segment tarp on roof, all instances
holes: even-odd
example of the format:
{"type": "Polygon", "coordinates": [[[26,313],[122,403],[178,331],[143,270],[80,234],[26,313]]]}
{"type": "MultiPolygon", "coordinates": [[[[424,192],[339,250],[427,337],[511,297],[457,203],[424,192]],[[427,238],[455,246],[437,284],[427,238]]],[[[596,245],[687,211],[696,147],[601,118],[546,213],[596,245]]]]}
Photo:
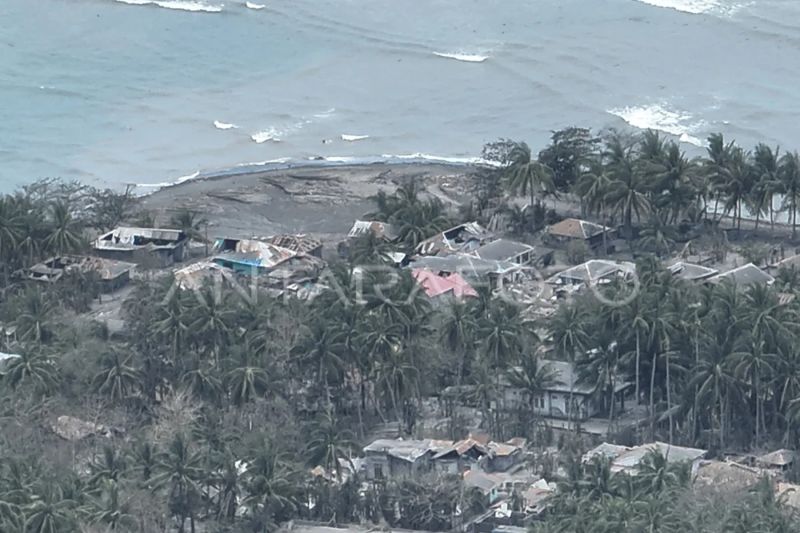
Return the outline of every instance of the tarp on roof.
{"type": "Polygon", "coordinates": [[[474,288],[458,273],[453,273],[446,276],[441,276],[426,269],[413,269],[412,275],[417,282],[429,297],[435,297],[451,293],[457,298],[468,297],[477,297],[478,295],[474,288]]]}

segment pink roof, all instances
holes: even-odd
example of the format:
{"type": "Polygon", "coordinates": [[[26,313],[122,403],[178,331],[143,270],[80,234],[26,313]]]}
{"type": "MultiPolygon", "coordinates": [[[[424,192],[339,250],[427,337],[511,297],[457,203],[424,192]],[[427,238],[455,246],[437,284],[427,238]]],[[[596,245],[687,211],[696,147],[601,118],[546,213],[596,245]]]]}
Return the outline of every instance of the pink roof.
{"type": "Polygon", "coordinates": [[[413,269],[412,274],[417,282],[425,291],[429,297],[436,297],[451,291],[455,296],[459,298],[467,296],[478,297],[477,293],[461,275],[457,273],[453,273],[447,276],[440,276],[426,269],[413,269]]]}

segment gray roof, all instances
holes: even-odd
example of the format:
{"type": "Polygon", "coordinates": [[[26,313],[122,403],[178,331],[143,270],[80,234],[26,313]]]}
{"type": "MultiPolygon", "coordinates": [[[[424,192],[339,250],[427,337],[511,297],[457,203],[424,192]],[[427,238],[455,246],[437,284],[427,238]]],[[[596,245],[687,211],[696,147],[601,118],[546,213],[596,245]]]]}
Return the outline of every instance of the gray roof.
{"type": "Polygon", "coordinates": [[[503,274],[518,269],[519,265],[506,261],[500,261],[483,259],[466,254],[453,254],[444,256],[424,256],[415,258],[408,267],[415,268],[426,268],[435,273],[445,272],[450,273],[458,273],[465,277],[476,278],[482,278],[490,274],[503,274]]]}
{"type": "Polygon", "coordinates": [[[752,263],[749,263],[709,278],[709,282],[716,283],[723,281],[727,279],[738,285],[747,285],[763,283],[770,284],[774,282],[774,278],[770,275],[752,263]]]}
{"type": "Polygon", "coordinates": [[[152,228],[119,227],[102,235],[95,240],[94,247],[98,249],[115,250],[130,250],[146,246],[167,248],[176,246],[186,239],[186,235],[180,230],[174,229],[152,228]],[[154,241],[163,241],[169,244],[157,244],[150,242],[142,244],[136,242],[137,240],[154,241]]]}
{"type": "Polygon", "coordinates": [[[386,439],[377,439],[363,449],[365,453],[383,453],[399,459],[411,462],[415,461],[429,452],[437,453],[440,450],[449,448],[452,443],[432,440],[428,439],[422,440],[386,439]]]}
{"type": "Polygon", "coordinates": [[[618,274],[625,275],[630,274],[635,272],[635,264],[623,261],[618,262],[606,260],[591,260],[563,271],[553,276],[546,281],[550,283],[556,283],[560,281],[577,281],[587,283],[594,283],[602,279],[608,278],[618,274]]]}
{"type": "Polygon", "coordinates": [[[668,267],[668,269],[676,278],[691,281],[703,280],[712,276],[718,273],[718,270],[700,265],[684,262],[678,262],[668,267]]]}
{"type": "Polygon", "coordinates": [[[502,239],[498,239],[482,246],[474,252],[477,257],[487,260],[503,261],[507,261],[527,252],[533,252],[534,247],[517,241],[502,239]]]}
{"type": "Polygon", "coordinates": [[[633,448],[617,457],[613,462],[614,469],[626,469],[635,468],[644,458],[650,452],[657,451],[666,458],[668,462],[675,462],[692,461],[702,458],[707,452],[707,450],[671,445],[657,441],[656,442],[641,445],[633,448]]]}

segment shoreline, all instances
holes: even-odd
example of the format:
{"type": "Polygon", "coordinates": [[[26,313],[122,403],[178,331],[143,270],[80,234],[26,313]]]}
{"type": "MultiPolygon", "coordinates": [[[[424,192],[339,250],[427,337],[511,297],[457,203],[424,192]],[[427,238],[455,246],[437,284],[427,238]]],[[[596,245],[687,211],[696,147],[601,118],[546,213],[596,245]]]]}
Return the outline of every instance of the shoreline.
{"type": "Polygon", "coordinates": [[[266,173],[290,170],[341,168],[400,167],[417,165],[422,166],[434,165],[457,168],[473,168],[482,163],[492,164],[478,158],[463,158],[417,154],[406,156],[354,157],[348,156],[301,160],[286,158],[254,163],[243,163],[232,167],[216,170],[198,171],[192,174],[178,178],[174,181],[154,184],[135,184],[134,191],[146,190],[136,195],[140,198],[145,198],[158,192],[196,182],[211,181],[257,175],[266,173]]]}

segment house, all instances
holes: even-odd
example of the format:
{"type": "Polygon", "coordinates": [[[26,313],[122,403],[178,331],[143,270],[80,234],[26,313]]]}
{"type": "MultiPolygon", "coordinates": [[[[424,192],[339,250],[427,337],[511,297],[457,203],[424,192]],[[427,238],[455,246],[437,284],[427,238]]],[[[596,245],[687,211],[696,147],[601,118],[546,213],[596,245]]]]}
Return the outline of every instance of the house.
{"type": "Polygon", "coordinates": [[[496,475],[487,473],[479,470],[468,470],[463,475],[463,482],[465,487],[475,488],[485,495],[489,506],[499,500],[501,496],[502,482],[496,475]]]}
{"type": "Polygon", "coordinates": [[[692,464],[692,472],[697,473],[702,458],[706,455],[707,450],[677,446],[657,441],[633,447],[622,447],[604,443],[584,455],[583,461],[587,462],[596,456],[604,456],[610,460],[612,472],[626,471],[634,474],[638,466],[647,455],[654,452],[659,453],[670,463],[688,462],[692,464]]]}
{"type": "Polygon", "coordinates": [[[260,284],[272,287],[280,286],[285,289],[294,284],[302,284],[317,280],[324,266],[324,262],[317,257],[296,252],[264,241],[248,239],[234,239],[226,238],[218,240],[215,244],[215,251],[219,252],[211,258],[211,262],[227,269],[240,276],[258,276],[260,284]]]}
{"type": "Polygon", "coordinates": [[[607,283],[616,278],[630,279],[635,273],[635,264],[630,262],[620,261],[601,260],[590,260],[584,263],[570,268],[554,275],[546,280],[547,283],[559,285],[585,285],[592,286],[603,283],[607,283]]]}
{"type": "Polygon", "coordinates": [[[557,487],[555,483],[548,483],[545,479],[541,479],[532,484],[522,492],[522,496],[525,506],[525,511],[527,515],[539,516],[547,509],[547,500],[556,493],[557,487]]]}
{"type": "Polygon", "coordinates": [[[435,470],[444,473],[455,474],[474,469],[479,463],[481,459],[489,455],[490,450],[486,445],[471,437],[457,442],[435,454],[432,458],[435,470]]]}
{"type": "Polygon", "coordinates": [[[348,233],[348,238],[353,239],[371,233],[375,236],[383,239],[389,242],[394,242],[399,236],[399,232],[397,228],[388,223],[377,221],[370,221],[356,220],[348,233]]]}
{"type": "MultiPolygon", "coordinates": [[[[539,415],[554,418],[570,418],[569,400],[572,395],[572,419],[577,420],[585,420],[598,414],[599,408],[595,399],[595,391],[593,387],[579,382],[578,375],[571,363],[563,361],[543,360],[543,364],[548,365],[553,371],[556,382],[544,388],[542,392],[533,398],[533,411],[539,415]]],[[[515,409],[522,404],[527,404],[529,400],[527,392],[513,387],[506,387],[504,396],[505,409],[515,409]]],[[[619,411],[624,410],[624,396],[630,389],[632,384],[621,379],[614,385],[615,401],[619,402],[619,411]]]]}
{"type": "Polygon", "coordinates": [[[446,255],[452,253],[461,252],[468,253],[476,250],[491,238],[491,234],[478,223],[473,221],[453,227],[423,241],[417,245],[415,251],[418,255],[427,256],[446,255]]]}
{"type": "Polygon", "coordinates": [[[132,263],[95,257],[71,256],[56,256],[28,268],[25,274],[29,280],[50,283],[54,283],[60,280],[64,274],[77,273],[88,273],[92,272],[96,274],[102,292],[112,292],[129,283],[131,274],[137,265],[132,263]]]}
{"type": "Polygon", "coordinates": [[[285,234],[268,237],[265,241],[276,246],[293,251],[300,254],[316,257],[321,259],[323,246],[322,241],[304,234],[285,234]]]}
{"type": "Polygon", "coordinates": [[[166,229],[119,227],[102,235],[95,240],[93,246],[96,254],[101,257],[147,265],[167,266],[183,260],[185,247],[188,238],[183,231],[174,229],[166,229]]]}
{"type": "Polygon", "coordinates": [[[700,265],[686,262],[678,262],[667,267],[674,278],[692,282],[696,282],[705,280],[719,273],[719,271],[715,269],[700,265]]]}
{"type": "Polygon", "coordinates": [[[234,277],[233,271],[213,262],[203,261],[189,265],[174,272],[174,277],[178,287],[184,290],[198,290],[208,283],[214,284],[233,281],[234,277]]]}
{"type": "Polygon", "coordinates": [[[694,485],[696,489],[705,489],[707,488],[717,490],[721,488],[727,490],[746,490],[756,485],[765,474],[762,470],[737,463],[729,461],[701,461],[698,466],[697,473],[694,479],[694,485]]]}
{"type": "Polygon", "coordinates": [[[462,276],[457,272],[450,274],[436,274],[427,269],[422,269],[418,268],[412,270],[412,275],[418,284],[429,298],[437,298],[443,296],[460,300],[469,297],[476,297],[479,295],[462,276]]]}
{"type": "Polygon", "coordinates": [[[521,462],[523,457],[523,446],[513,441],[505,443],[489,442],[488,447],[489,453],[487,459],[487,469],[494,472],[504,472],[509,470],[521,462]]]}
{"type": "Polygon", "coordinates": [[[612,228],[593,223],[585,220],[573,218],[568,218],[546,228],[546,239],[552,243],[565,243],[579,241],[585,242],[589,248],[595,248],[603,244],[604,234],[606,241],[612,240],[614,232],[612,228]]]}
{"type": "Polygon", "coordinates": [[[497,239],[481,246],[473,252],[473,255],[481,259],[492,261],[501,261],[513,263],[519,265],[526,265],[532,263],[535,257],[534,247],[520,242],[503,239],[497,239]]]}
{"type": "Polygon", "coordinates": [[[367,479],[376,480],[390,478],[415,476],[430,471],[432,467],[431,462],[432,458],[441,451],[451,448],[451,441],[421,440],[387,439],[378,439],[363,449],[365,454],[364,463],[364,468],[367,479]]]}
{"type": "Polygon", "coordinates": [[[486,260],[467,254],[457,253],[443,256],[430,256],[416,257],[410,262],[409,267],[417,269],[426,269],[440,276],[458,274],[473,285],[478,284],[488,285],[492,288],[496,288],[502,284],[512,281],[520,274],[520,266],[511,262],[486,260]]]}
{"type": "Polygon", "coordinates": [[[796,451],[785,449],[780,449],[761,456],[755,459],[755,463],[760,467],[784,471],[788,470],[796,459],[796,451]]]}
{"type": "Polygon", "coordinates": [[[720,283],[727,280],[742,288],[752,285],[759,284],[765,284],[770,285],[774,282],[774,278],[763,270],[752,263],[748,263],[723,273],[718,274],[707,279],[709,283],[720,283]]]}

